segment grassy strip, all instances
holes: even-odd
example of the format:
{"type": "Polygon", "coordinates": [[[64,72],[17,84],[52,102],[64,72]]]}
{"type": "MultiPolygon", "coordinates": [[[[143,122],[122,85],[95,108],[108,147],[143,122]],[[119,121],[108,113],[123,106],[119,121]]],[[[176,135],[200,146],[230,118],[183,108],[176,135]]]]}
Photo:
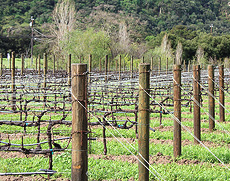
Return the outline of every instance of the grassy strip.
{"type": "MultiPolygon", "coordinates": [[[[224,168],[217,165],[211,165],[206,163],[202,164],[190,165],[179,165],[176,163],[169,164],[152,164],[153,168],[166,180],[224,180],[228,180],[230,177],[230,172],[224,168]]],[[[100,159],[89,158],[88,163],[88,172],[89,180],[109,180],[116,179],[127,180],[132,178],[136,180],[138,179],[138,168],[137,164],[132,164],[125,161],[115,160],[117,161],[100,159]]],[[[14,158],[4,159],[0,158],[1,165],[0,172],[30,172],[37,171],[42,168],[48,168],[48,158],[42,157],[34,156],[36,157],[26,159],[22,158],[14,158]],[[13,168],[12,165],[16,165],[13,168]]],[[[55,170],[59,173],[52,175],[53,178],[63,177],[61,178],[71,178],[71,154],[67,152],[58,155],[54,155],[54,161],[53,170],[55,170]]],[[[156,180],[154,175],[150,173],[150,180],[156,180]]],[[[157,173],[153,170],[150,170],[155,174],[157,173]]]]}
{"type": "MultiPolygon", "coordinates": [[[[203,147],[199,145],[187,145],[182,147],[182,156],[178,159],[186,159],[197,160],[205,162],[214,163],[219,163],[219,162],[208,150],[203,147]]],[[[107,144],[108,154],[115,155],[130,155],[132,154],[117,141],[111,140],[107,142],[107,144]]],[[[159,152],[160,152],[164,155],[168,155],[173,157],[173,146],[168,144],[150,144],[150,155],[155,155],[159,152]]],[[[230,161],[230,154],[227,147],[222,146],[222,147],[209,148],[217,157],[225,163],[229,163],[230,161]]],[[[96,141],[98,142],[92,142],[91,145],[91,153],[94,154],[102,154],[103,152],[103,144],[104,143],[96,141]]],[[[137,154],[137,147],[138,147],[137,142],[131,145],[133,145],[133,146],[136,150],[135,150],[125,142],[122,143],[135,154],[137,154]]]]}

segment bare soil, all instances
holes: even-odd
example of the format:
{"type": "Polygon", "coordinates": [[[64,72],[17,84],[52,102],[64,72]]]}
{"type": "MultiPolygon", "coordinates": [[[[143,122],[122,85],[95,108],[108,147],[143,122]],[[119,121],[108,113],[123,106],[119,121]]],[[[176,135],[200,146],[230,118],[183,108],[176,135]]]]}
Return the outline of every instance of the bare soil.
{"type": "Polygon", "coordinates": [[[47,180],[52,181],[70,181],[69,179],[57,178],[49,178],[51,179],[46,178],[47,176],[46,177],[40,176],[0,176],[0,180],[3,181],[43,181],[47,180]]]}

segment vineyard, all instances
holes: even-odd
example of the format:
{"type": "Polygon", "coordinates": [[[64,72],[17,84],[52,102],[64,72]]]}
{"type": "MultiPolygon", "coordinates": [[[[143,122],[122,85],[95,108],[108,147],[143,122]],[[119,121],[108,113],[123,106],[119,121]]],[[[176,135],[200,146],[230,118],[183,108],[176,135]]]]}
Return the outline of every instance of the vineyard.
{"type": "Polygon", "coordinates": [[[73,71],[73,67],[86,64],[71,64],[70,59],[66,70],[49,70],[44,56],[44,66],[40,71],[40,66],[35,69],[16,69],[13,56],[11,68],[1,68],[0,102],[0,180],[34,180],[52,179],[57,180],[71,180],[71,165],[75,159],[73,155],[79,151],[76,147],[86,146],[87,150],[84,154],[88,161],[86,174],[89,180],[139,180],[138,168],[144,166],[143,170],[149,174],[149,180],[230,180],[230,156],[229,149],[230,145],[229,124],[230,113],[229,82],[229,69],[219,66],[200,67],[195,65],[190,67],[182,66],[175,66],[165,69],[155,69],[147,63],[142,63],[139,70],[131,69],[122,69],[120,65],[116,69],[108,68],[108,64],[100,71],[91,67],[91,62],[88,63],[88,68],[80,74],[73,71]],[[86,131],[74,131],[73,122],[75,110],[81,109],[74,105],[79,104],[88,122],[86,131]],[[79,90],[86,90],[81,99],[76,96],[75,88],[79,90]],[[74,145],[76,135],[81,139],[79,145],[74,145]],[[83,86],[75,84],[81,77],[83,86]],[[149,151],[148,158],[144,158],[143,153],[149,151]],[[149,116],[149,123],[140,122],[146,117],[147,121],[149,116]],[[146,124],[147,129],[144,135],[141,134],[146,124]],[[148,140],[147,147],[139,146],[144,144],[148,140]],[[146,80],[146,84],[141,82],[142,78],[146,80]],[[85,137],[88,143],[82,142],[85,137]]]}

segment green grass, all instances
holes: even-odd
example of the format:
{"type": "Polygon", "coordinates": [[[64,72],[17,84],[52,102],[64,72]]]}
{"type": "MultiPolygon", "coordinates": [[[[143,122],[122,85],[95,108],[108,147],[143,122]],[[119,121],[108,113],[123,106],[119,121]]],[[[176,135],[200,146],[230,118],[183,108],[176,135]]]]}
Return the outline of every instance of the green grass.
{"type": "MultiPolygon", "coordinates": [[[[205,164],[183,165],[179,165],[174,162],[169,164],[152,164],[150,175],[150,180],[157,180],[154,174],[161,178],[171,181],[178,180],[195,180],[193,181],[201,180],[199,181],[208,180],[226,180],[230,179],[230,173],[227,169],[216,164],[212,165],[204,163],[205,164]],[[156,170],[159,174],[159,175],[154,171],[156,170]]],[[[109,160],[89,158],[88,161],[88,172],[89,180],[111,180],[116,179],[127,180],[131,178],[138,180],[138,165],[119,160],[109,160]]],[[[35,156],[36,157],[26,159],[22,158],[18,158],[4,159],[0,158],[1,165],[0,172],[30,172],[37,171],[42,168],[42,169],[46,169],[48,164],[48,158],[35,156]],[[11,167],[12,163],[13,165],[17,164],[17,167],[11,167]]],[[[61,177],[66,178],[71,178],[71,155],[68,151],[58,155],[54,154],[53,165],[53,170],[58,172],[50,178],[57,178],[61,177]]]]}

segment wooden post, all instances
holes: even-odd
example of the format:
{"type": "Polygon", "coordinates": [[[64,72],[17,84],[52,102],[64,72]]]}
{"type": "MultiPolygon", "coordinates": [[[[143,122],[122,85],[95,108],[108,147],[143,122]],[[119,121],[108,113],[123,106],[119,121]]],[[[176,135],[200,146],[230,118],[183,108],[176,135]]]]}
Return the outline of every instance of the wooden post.
{"type": "Polygon", "coordinates": [[[118,71],[118,60],[116,58],[115,62],[116,60],[116,75],[118,71]]]}
{"type": "Polygon", "coordinates": [[[3,72],[3,57],[1,52],[0,55],[0,65],[1,63],[0,68],[0,76],[2,76],[3,72]]]}
{"type": "MultiPolygon", "coordinates": [[[[92,55],[90,53],[89,58],[89,72],[90,74],[92,70],[92,55]]],[[[91,80],[90,79],[90,75],[89,73],[88,80],[89,84],[91,80]]]]}
{"type": "Polygon", "coordinates": [[[133,56],[131,56],[130,67],[130,72],[131,76],[129,77],[133,78],[133,56]]]}
{"type": "Polygon", "coordinates": [[[69,54],[68,57],[68,85],[71,86],[71,54],[69,54]]]}
{"type": "Polygon", "coordinates": [[[184,59],[183,65],[184,63],[183,68],[183,72],[186,72],[186,63],[184,59]]]}
{"type": "Polygon", "coordinates": [[[9,61],[9,70],[11,71],[12,60],[12,56],[13,52],[11,52],[11,55],[9,61]]]}
{"type": "Polygon", "coordinates": [[[35,65],[35,69],[37,73],[37,58],[36,56],[35,65]]]}
{"type": "Polygon", "coordinates": [[[140,63],[144,63],[145,59],[144,61],[144,55],[142,58],[142,62],[140,63]]]}
{"type": "Polygon", "coordinates": [[[72,181],[87,181],[88,179],[88,173],[87,175],[88,167],[88,161],[87,138],[87,132],[88,134],[87,128],[88,124],[87,117],[87,74],[86,76],[87,69],[87,65],[85,64],[72,64],[72,84],[71,82],[72,88],[72,142],[72,164],[71,175],[72,181]]]}
{"type": "Polygon", "coordinates": [[[16,109],[16,96],[15,81],[15,52],[12,52],[12,66],[11,73],[12,87],[11,85],[12,91],[12,110],[15,111],[16,109]]]}
{"type": "Polygon", "coordinates": [[[151,57],[151,67],[150,65],[152,74],[153,76],[153,57],[151,57]]]}
{"type": "Polygon", "coordinates": [[[99,72],[101,72],[101,57],[99,60],[99,72]]]}
{"type": "MultiPolygon", "coordinates": [[[[200,65],[194,65],[193,68],[193,78],[194,76],[193,85],[193,96],[194,114],[194,134],[200,141],[201,137],[201,131],[200,118],[200,86],[200,65]]],[[[194,142],[195,144],[199,144],[199,143],[194,137],[194,142]]]]}
{"type": "Polygon", "coordinates": [[[93,71],[91,70],[92,68],[92,55],[90,53],[89,58],[89,72],[93,71]]]}
{"type": "Polygon", "coordinates": [[[212,132],[215,127],[215,100],[213,96],[214,96],[214,69],[213,65],[208,65],[208,76],[209,74],[208,81],[208,89],[209,93],[208,91],[209,113],[209,131],[212,132]]]}
{"type": "Polygon", "coordinates": [[[24,73],[24,58],[22,53],[21,58],[21,75],[25,74],[24,73]]]}
{"type": "Polygon", "coordinates": [[[160,75],[161,71],[161,56],[159,59],[159,66],[158,71],[158,75],[160,75]]]}
{"type": "Polygon", "coordinates": [[[168,74],[168,57],[166,60],[166,74],[168,74]]]}
{"type": "Polygon", "coordinates": [[[38,55],[38,74],[40,75],[41,72],[39,71],[41,70],[40,63],[40,55],[38,55]]]}
{"type": "Polygon", "coordinates": [[[106,55],[105,58],[105,81],[109,80],[108,79],[107,74],[108,76],[108,55],[106,55]]]}
{"type": "Polygon", "coordinates": [[[219,67],[219,102],[220,102],[219,106],[219,110],[220,122],[224,122],[225,120],[225,115],[224,104],[225,106],[224,97],[224,67],[225,66],[221,65],[219,67]]]}
{"type": "Polygon", "coordinates": [[[140,83],[139,90],[139,104],[138,111],[139,115],[138,124],[138,144],[139,160],[138,164],[139,172],[139,181],[145,181],[149,180],[149,170],[146,168],[149,168],[148,161],[149,163],[149,122],[150,118],[149,107],[149,96],[150,95],[146,94],[150,92],[150,64],[148,63],[141,63],[139,69],[139,85],[140,83]],[[141,158],[140,154],[141,155],[143,156],[141,158]]]}
{"type": "Polygon", "coordinates": [[[121,54],[119,57],[119,80],[121,80],[121,54]]]}
{"type": "Polygon", "coordinates": [[[44,94],[45,94],[43,98],[44,100],[44,109],[46,106],[46,101],[47,99],[46,94],[46,90],[45,89],[47,85],[46,83],[47,69],[47,55],[45,52],[43,55],[43,62],[44,60],[43,64],[44,68],[43,67],[44,77],[43,87],[44,89],[44,94]]]}
{"type": "Polygon", "coordinates": [[[108,58],[107,65],[108,69],[107,67],[108,74],[110,71],[110,62],[108,58]]]}
{"type": "Polygon", "coordinates": [[[188,72],[190,72],[190,67],[191,61],[189,61],[188,64],[188,72]]]}
{"type": "Polygon", "coordinates": [[[55,58],[55,54],[53,54],[53,74],[55,74],[55,65],[56,61],[55,58]]]}
{"type": "Polygon", "coordinates": [[[44,89],[46,87],[46,83],[47,69],[48,69],[47,66],[48,65],[47,62],[47,55],[48,54],[44,53],[43,57],[44,61],[43,59],[44,63],[43,62],[44,70],[43,68],[44,76],[44,85],[43,83],[44,87],[43,85],[44,89]]]}
{"type": "Polygon", "coordinates": [[[181,65],[174,65],[173,70],[174,81],[173,82],[174,100],[174,132],[173,145],[173,149],[174,157],[177,157],[181,155],[181,124],[178,122],[181,122],[181,65]]]}

